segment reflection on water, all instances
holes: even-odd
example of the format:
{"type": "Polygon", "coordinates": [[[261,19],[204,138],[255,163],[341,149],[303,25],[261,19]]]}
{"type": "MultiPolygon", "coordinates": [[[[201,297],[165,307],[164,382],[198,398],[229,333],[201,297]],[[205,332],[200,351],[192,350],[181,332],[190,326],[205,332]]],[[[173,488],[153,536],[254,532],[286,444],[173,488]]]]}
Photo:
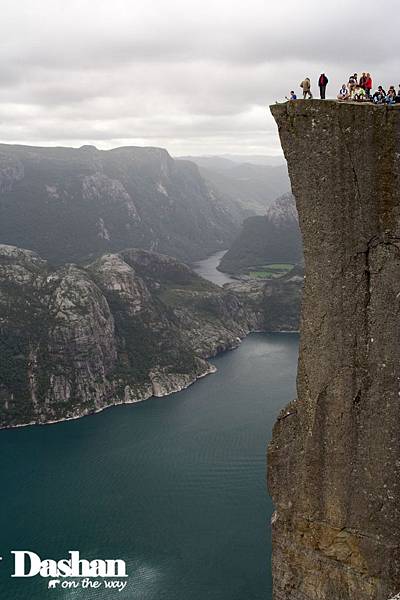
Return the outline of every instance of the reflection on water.
{"type": "Polygon", "coordinates": [[[282,406],[294,397],[298,339],[296,334],[255,334],[248,337],[237,350],[223,354],[214,361],[219,370],[181,393],[132,405],[116,407],[87,418],[44,427],[30,427],[0,432],[0,449],[2,460],[2,503],[0,515],[1,546],[0,597],[9,600],[45,600],[49,598],[75,600],[239,600],[267,600],[271,598],[269,520],[272,508],[265,486],[265,449],[276,415],[282,406]],[[14,549],[30,549],[45,558],[63,559],[69,550],[78,550],[84,558],[121,558],[127,560],[129,577],[126,589],[122,592],[106,590],[47,591],[45,581],[39,578],[20,580],[10,579],[11,567],[8,553],[14,549]]]}

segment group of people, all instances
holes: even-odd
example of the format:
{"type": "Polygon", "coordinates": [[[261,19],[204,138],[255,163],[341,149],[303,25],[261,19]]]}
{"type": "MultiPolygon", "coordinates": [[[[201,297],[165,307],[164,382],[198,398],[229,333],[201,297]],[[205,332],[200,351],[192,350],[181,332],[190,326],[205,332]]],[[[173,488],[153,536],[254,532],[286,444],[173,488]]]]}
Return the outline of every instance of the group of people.
{"type": "Polygon", "coordinates": [[[393,85],[391,85],[386,93],[382,86],[378,86],[378,90],[373,94],[372,98],[374,103],[381,104],[400,104],[400,83],[398,88],[397,93],[393,85]]]}
{"type": "Polygon", "coordinates": [[[350,100],[361,101],[371,99],[372,83],[372,79],[370,73],[366,73],[364,72],[358,80],[357,72],[350,76],[347,84],[343,84],[336,99],[341,101],[350,100]]]}
{"type": "Polygon", "coordinates": [[[370,73],[363,73],[359,80],[356,73],[350,76],[347,84],[343,84],[337,97],[341,101],[353,100],[354,101],[366,101],[378,104],[395,104],[400,103],[400,83],[397,93],[394,86],[392,84],[387,92],[386,92],[380,84],[377,89],[372,95],[372,79],[370,73]]]}
{"type": "MultiPolygon", "coordinates": [[[[372,94],[373,83],[370,73],[363,72],[359,79],[357,73],[352,74],[349,78],[348,83],[344,83],[339,91],[337,98],[340,101],[366,101],[373,102],[377,104],[400,104],[400,83],[397,93],[393,84],[386,93],[381,84],[376,91],[372,94]]],[[[311,84],[310,78],[306,77],[300,84],[304,99],[312,99],[311,84]]],[[[320,99],[326,99],[326,89],[328,82],[328,77],[322,72],[318,80],[318,85],[320,92],[320,99]]],[[[289,97],[285,97],[289,100],[297,100],[297,94],[292,90],[289,97]]]]}

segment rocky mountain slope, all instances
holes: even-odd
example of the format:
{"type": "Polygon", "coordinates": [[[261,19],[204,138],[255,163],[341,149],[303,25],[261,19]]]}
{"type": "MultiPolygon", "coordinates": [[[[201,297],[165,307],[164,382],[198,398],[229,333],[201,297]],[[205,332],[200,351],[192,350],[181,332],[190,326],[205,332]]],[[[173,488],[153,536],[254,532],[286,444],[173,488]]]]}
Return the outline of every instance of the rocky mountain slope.
{"type": "Polygon", "coordinates": [[[236,273],[247,267],[272,263],[287,263],[296,264],[302,261],[302,243],[294,197],[289,193],[276,199],[267,210],[265,216],[256,216],[250,217],[244,221],[241,232],[228,251],[223,257],[218,268],[223,272],[236,273]]]}
{"type": "Polygon", "coordinates": [[[125,147],[103,152],[89,145],[79,148],[43,148],[0,144],[0,242],[33,250],[54,263],[74,261],[133,246],[168,254],[186,261],[198,260],[220,249],[226,248],[237,233],[242,211],[231,199],[222,198],[209,186],[193,163],[173,160],[165,150],[154,148],[125,147]]]}
{"type": "Polygon", "coordinates": [[[306,277],[302,313],[301,339],[297,387],[298,396],[278,417],[268,455],[269,487],[276,510],[273,519],[273,564],[274,600],[387,600],[400,592],[400,404],[399,400],[400,358],[399,292],[400,272],[400,113],[398,108],[314,100],[271,106],[286,157],[303,233],[306,277]]]}
{"type": "Polygon", "coordinates": [[[243,303],[257,315],[260,329],[267,332],[298,331],[299,327],[303,284],[303,275],[300,268],[295,267],[290,273],[278,279],[265,282],[254,280],[225,284],[224,289],[234,293],[243,303]]]}
{"type": "Polygon", "coordinates": [[[110,405],[141,400],[153,395],[161,396],[181,389],[214,369],[206,359],[223,350],[234,347],[250,330],[259,328],[259,318],[255,311],[245,306],[234,294],[204,280],[184,265],[169,257],[141,250],[128,250],[115,254],[106,254],[80,268],[72,263],[54,269],[35,253],[2,244],[0,254],[0,426],[41,423],[88,414],[110,405]]]}

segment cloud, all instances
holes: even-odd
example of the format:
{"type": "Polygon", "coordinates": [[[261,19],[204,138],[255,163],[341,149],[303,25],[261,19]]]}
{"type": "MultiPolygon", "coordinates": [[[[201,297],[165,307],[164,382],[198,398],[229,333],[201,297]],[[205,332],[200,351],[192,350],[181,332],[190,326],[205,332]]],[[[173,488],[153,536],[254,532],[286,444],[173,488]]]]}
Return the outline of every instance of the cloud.
{"type": "Polygon", "coordinates": [[[350,72],[368,70],[388,86],[397,70],[386,43],[397,38],[396,20],[390,17],[398,10],[393,0],[385,2],[385,12],[372,0],[341,0],[323,5],[317,0],[274,2],[251,0],[245,2],[198,0],[152,0],[68,0],[15,1],[3,0],[0,76],[0,139],[15,143],[80,145],[88,142],[104,148],[119,144],[163,145],[175,154],[229,152],[252,153],[275,153],[280,151],[275,126],[267,110],[268,103],[283,99],[290,89],[298,89],[299,81],[308,74],[315,83],[320,71],[326,71],[330,79],[329,89],[333,97],[350,72]],[[387,41],[374,44],[375,35],[387,41]]]}

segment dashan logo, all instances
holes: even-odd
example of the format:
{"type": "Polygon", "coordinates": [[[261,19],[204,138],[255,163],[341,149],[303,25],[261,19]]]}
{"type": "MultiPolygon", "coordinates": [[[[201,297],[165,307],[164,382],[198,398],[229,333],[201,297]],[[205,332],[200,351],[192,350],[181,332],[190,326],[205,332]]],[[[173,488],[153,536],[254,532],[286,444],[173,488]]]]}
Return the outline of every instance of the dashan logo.
{"type": "Polygon", "coordinates": [[[107,560],[97,559],[91,560],[81,559],[79,551],[69,551],[69,557],[61,560],[46,559],[42,560],[39,555],[33,552],[24,550],[10,552],[14,557],[14,572],[11,576],[15,578],[29,578],[38,576],[49,579],[47,589],[56,589],[60,587],[64,589],[74,589],[78,588],[89,589],[98,589],[102,587],[121,591],[126,588],[127,582],[119,580],[127,577],[125,561],[118,559],[107,560]]]}

